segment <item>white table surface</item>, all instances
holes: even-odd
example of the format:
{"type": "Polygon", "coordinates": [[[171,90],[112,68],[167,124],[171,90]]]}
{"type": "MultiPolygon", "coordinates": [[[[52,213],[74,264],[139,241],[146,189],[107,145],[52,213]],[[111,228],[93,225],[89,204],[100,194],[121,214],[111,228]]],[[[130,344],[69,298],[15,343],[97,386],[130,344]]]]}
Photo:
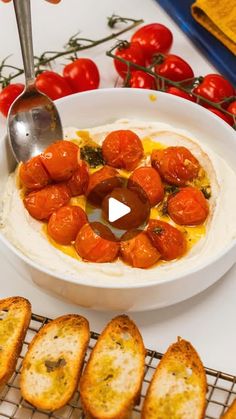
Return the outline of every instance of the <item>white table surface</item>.
{"type": "MultiPolygon", "coordinates": [[[[236,374],[236,334],[235,330],[236,316],[236,266],[228,274],[213,286],[201,294],[187,301],[171,307],[150,312],[142,313],[132,313],[132,317],[137,323],[143,335],[146,346],[159,351],[165,351],[169,344],[175,340],[177,336],[181,336],[191,341],[195,346],[200,354],[205,365],[231,373],[236,374]]],[[[197,75],[215,72],[214,69],[175,24],[153,0],[62,0],[61,4],[56,6],[48,4],[42,0],[32,0],[35,55],[47,49],[60,49],[69,37],[80,29],[85,36],[96,38],[110,32],[106,25],[106,17],[114,12],[123,16],[139,18],[144,18],[146,22],[160,22],[172,29],[174,36],[173,52],[182,56],[191,63],[197,75]]],[[[114,313],[102,313],[80,308],[49,294],[32,283],[27,267],[20,262],[4,245],[0,242],[0,297],[19,295],[25,296],[31,301],[34,312],[52,317],[66,313],[73,312],[83,314],[89,319],[92,330],[99,332],[114,313]]],[[[20,52],[12,4],[0,4],[0,25],[1,31],[0,54],[1,59],[8,55],[14,54],[10,61],[21,66],[20,52]]],[[[112,62],[104,53],[106,47],[103,45],[82,55],[94,58],[99,66],[102,76],[102,87],[113,85],[115,78],[112,62]]],[[[0,118],[0,135],[5,132],[5,120],[0,118]]],[[[62,64],[65,60],[56,66],[59,71],[62,64]]]]}

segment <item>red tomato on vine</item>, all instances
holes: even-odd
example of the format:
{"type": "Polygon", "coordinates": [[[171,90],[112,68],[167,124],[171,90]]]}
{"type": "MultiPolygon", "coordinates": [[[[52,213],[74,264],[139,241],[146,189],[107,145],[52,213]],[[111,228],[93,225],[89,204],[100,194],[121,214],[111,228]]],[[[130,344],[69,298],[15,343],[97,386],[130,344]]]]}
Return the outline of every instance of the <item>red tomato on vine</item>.
{"type": "Polygon", "coordinates": [[[72,94],[73,92],[70,86],[64,77],[57,73],[52,71],[44,71],[44,72],[38,75],[36,79],[36,86],[41,92],[45,94],[53,100],[55,100],[68,95],[72,94]]]}
{"type": "Polygon", "coordinates": [[[219,102],[228,97],[230,97],[234,95],[234,89],[233,87],[228,80],[227,80],[222,76],[218,74],[209,74],[203,78],[203,80],[198,86],[194,88],[193,92],[213,102],[219,102]]]}
{"type": "Polygon", "coordinates": [[[231,102],[229,106],[227,107],[227,111],[231,113],[236,116],[236,101],[232,101],[234,102],[231,102]]]}
{"type": "MultiPolygon", "coordinates": [[[[126,41],[120,44],[116,50],[115,53],[116,56],[135,64],[137,64],[141,66],[145,66],[145,58],[144,53],[142,48],[138,42],[132,42],[130,43],[126,41]]],[[[119,60],[115,59],[114,60],[114,65],[119,75],[123,78],[125,78],[126,74],[127,74],[128,68],[127,64],[119,60]]],[[[131,66],[131,70],[135,70],[135,68],[131,66]]]]}
{"type": "Polygon", "coordinates": [[[194,73],[191,67],[185,60],[180,57],[176,55],[168,55],[162,60],[164,61],[160,64],[156,65],[155,70],[157,74],[166,78],[170,80],[178,82],[183,80],[190,79],[194,77],[194,73]]]}
{"type": "Polygon", "coordinates": [[[139,71],[133,71],[131,76],[129,84],[131,88],[153,89],[157,88],[156,87],[155,78],[149,74],[144,72],[145,71],[141,71],[137,70],[139,71]]]}
{"type": "Polygon", "coordinates": [[[165,26],[161,24],[157,23],[152,23],[144,26],[137,30],[133,35],[131,39],[132,42],[138,42],[141,46],[144,52],[146,60],[150,62],[154,54],[161,53],[167,53],[172,45],[173,40],[173,36],[171,31],[165,26]]]}
{"type": "Polygon", "coordinates": [[[71,88],[74,93],[91,90],[96,89],[99,87],[100,80],[100,76],[98,68],[94,61],[88,58],[79,58],[74,61],[70,63],[65,66],[63,71],[63,75],[67,81],[71,88]]]}
{"type": "Polygon", "coordinates": [[[0,94],[0,111],[6,118],[8,113],[9,109],[16,98],[22,93],[24,89],[24,85],[20,83],[16,83],[18,84],[11,84],[4,88],[3,89],[0,94]]]}
{"type": "Polygon", "coordinates": [[[183,98],[194,102],[195,101],[193,96],[190,96],[192,95],[184,91],[179,88],[172,86],[171,86],[167,88],[166,92],[183,98]]]}

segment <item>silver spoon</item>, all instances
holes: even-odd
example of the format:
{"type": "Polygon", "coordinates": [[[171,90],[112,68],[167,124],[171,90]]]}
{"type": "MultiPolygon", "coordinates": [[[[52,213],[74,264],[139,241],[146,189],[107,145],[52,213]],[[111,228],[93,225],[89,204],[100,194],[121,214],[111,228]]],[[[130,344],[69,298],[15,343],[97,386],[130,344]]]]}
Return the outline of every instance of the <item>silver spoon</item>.
{"type": "Polygon", "coordinates": [[[18,162],[23,161],[23,162],[40,153],[49,145],[54,142],[63,138],[63,130],[58,112],[53,102],[45,95],[39,92],[34,85],[35,79],[33,51],[31,21],[30,0],[14,0],[14,5],[21,47],[25,74],[25,90],[14,102],[9,112],[7,121],[9,141],[14,155],[18,162]]]}

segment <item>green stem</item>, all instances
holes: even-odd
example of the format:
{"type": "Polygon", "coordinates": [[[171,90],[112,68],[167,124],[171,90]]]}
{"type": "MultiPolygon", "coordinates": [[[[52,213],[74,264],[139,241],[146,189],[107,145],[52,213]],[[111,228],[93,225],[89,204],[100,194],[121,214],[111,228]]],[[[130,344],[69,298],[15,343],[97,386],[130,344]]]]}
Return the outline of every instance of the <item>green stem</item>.
{"type": "MultiPolygon", "coordinates": [[[[125,33],[133,29],[139,25],[144,22],[143,19],[137,19],[139,20],[125,18],[117,17],[116,22],[121,21],[119,22],[124,22],[131,21],[132,23],[124,29],[120,30],[98,40],[89,40],[85,38],[78,38],[74,39],[77,45],[64,51],[56,52],[52,51],[46,51],[41,58],[37,57],[39,62],[35,64],[35,69],[39,72],[40,66],[47,66],[50,62],[54,61],[59,58],[68,55],[72,55],[79,51],[86,50],[92,48],[109,41],[116,38],[125,33]],[[81,40],[85,40],[88,42],[92,43],[88,45],[83,45],[77,44],[81,40]],[[44,56],[46,54],[51,54],[53,55],[45,59],[44,56]]],[[[18,72],[5,78],[8,82],[14,79],[20,75],[24,73],[23,69],[18,69],[18,72]]],[[[2,69],[10,66],[4,64],[3,61],[2,69]]],[[[3,83],[3,81],[0,82],[3,83]]]]}

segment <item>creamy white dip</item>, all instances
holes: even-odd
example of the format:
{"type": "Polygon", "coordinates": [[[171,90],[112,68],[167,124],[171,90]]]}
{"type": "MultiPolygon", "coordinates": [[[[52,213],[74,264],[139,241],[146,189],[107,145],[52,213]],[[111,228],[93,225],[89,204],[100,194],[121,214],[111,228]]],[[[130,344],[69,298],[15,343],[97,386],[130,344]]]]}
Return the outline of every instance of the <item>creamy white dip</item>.
{"type": "MultiPolygon", "coordinates": [[[[236,182],[236,175],[226,162],[219,156],[187,132],[162,123],[121,120],[111,124],[89,129],[90,137],[100,144],[108,133],[117,129],[131,129],[142,139],[148,136],[151,140],[168,145],[182,145],[187,147],[198,159],[209,175],[212,189],[212,197],[210,201],[210,209],[211,215],[208,221],[206,235],[183,257],[179,260],[161,264],[147,270],[132,268],[119,261],[104,264],[86,263],[68,256],[50,244],[42,230],[42,224],[32,218],[24,207],[17,184],[17,172],[13,173],[9,176],[4,193],[1,199],[0,214],[0,229],[2,234],[21,252],[41,267],[48,269],[56,276],[65,276],[74,280],[82,278],[84,283],[92,281],[105,286],[107,281],[113,281],[113,285],[129,285],[146,281],[150,283],[160,279],[171,279],[177,276],[186,274],[199,266],[207,263],[213,256],[218,254],[236,238],[235,197],[234,190],[236,182]]],[[[74,139],[78,138],[76,132],[78,128],[65,128],[65,138],[74,139]]]]}

